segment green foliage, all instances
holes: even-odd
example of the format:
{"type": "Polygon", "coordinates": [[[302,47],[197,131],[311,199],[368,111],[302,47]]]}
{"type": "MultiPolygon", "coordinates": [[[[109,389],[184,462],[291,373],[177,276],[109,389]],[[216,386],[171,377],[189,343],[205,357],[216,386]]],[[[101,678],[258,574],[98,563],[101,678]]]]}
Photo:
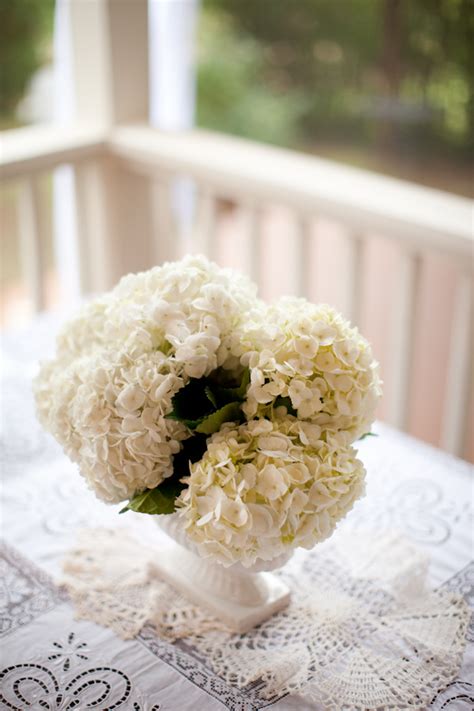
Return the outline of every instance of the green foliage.
{"type": "Polygon", "coordinates": [[[248,367],[241,374],[239,382],[226,382],[227,374],[223,369],[218,369],[208,377],[190,379],[187,385],[176,393],[172,400],[173,409],[168,418],[182,422],[190,429],[199,433],[209,435],[219,430],[222,424],[226,422],[240,422],[243,418],[241,408],[250,380],[250,375],[248,367]]]}
{"type": "Polygon", "coordinates": [[[352,142],[391,151],[401,147],[426,153],[470,145],[474,134],[474,104],[473,67],[474,5],[471,0],[354,0],[346,3],[324,0],[203,0],[204,16],[202,28],[198,100],[198,122],[209,127],[272,142],[300,147],[323,141],[352,142]]]}
{"type": "Polygon", "coordinates": [[[206,451],[207,445],[207,437],[202,434],[197,434],[195,433],[183,442],[181,450],[173,458],[173,477],[180,478],[189,474],[189,464],[200,460],[206,451]]]}
{"type": "Polygon", "coordinates": [[[169,514],[175,512],[175,502],[185,485],[181,479],[189,474],[189,464],[201,459],[206,449],[206,435],[197,434],[184,441],[180,452],[173,457],[173,474],[152,490],[148,489],[143,492],[137,493],[119,513],[124,513],[130,510],[141,513],[154,514],[169,514]]]}
{"type": "Polygon", "coordinates": [[[210,435],[218,431],[225,422],[237,422],[242,421],[243,417],[240,402],[236,401],[223,406],[205,418],[196,426],[195,431],[202,434],[210,435]]]}
{"type": "Polygon", "coordinates": [[[172,398],[173,410],[168,417],[182,422],[192,431],[192,435],[182,443],[181,451],[173,457],[173,473],[154,489],[150,489],[137,493],[120,512],[132,511],[154,515],[161,514],[169,514],[175,512],[175,501],[184,487],[183,478],[189,474],[190,464],[200,460],[206,451],[208,436],[218,431],[225,422],[243,422],[243,414],[241,408],[250,380],[249,368],[243,370],[237,381],[233,380],[225,370],[217,369],[208,377],[190,379],[187,385],[172,398]]]}
{"type": "Polygon", "coordinates": [[[183,484],[172,477],[164,480],[157,488],[150,490],[148,489],[141,493],[135,495],[129,502],[119,513],[124,513],[129,510],[153,515],[162,514],[169,514],[175,512],[175,500],[184,486],[183,484]]]}
{"type": "Polygon", "coordinates": [[[362,441],[367,438],[371,437],[375,437],[379,436],[375,433],[371,432],[367,432],[360,437],[358,441],[362,441]]]}
{"type": "Polygon", "coordinates": [[[231,382],[227,382],[225,386],[221,384],[225,382],[225,370],[219,369],[213,374],[210,376],[212,387],[215,391],[218,402],[222,404],[227,402],[231,402],[235,400],[240,401],[244,400],[250,381],[250,368],[245,368],[240,377],[240,383],[233,386],[231,382]]]}
{"type": "Polygon", "coordinates": [[[262,80],[266,62],[264,49],[261,43],[250,36],[240,34],[234,27],[231,19],[221,12],[208,12],[203,6],[200,24],[200,50],[198,60],[197,123],[207,128],[280,145],[292,145],[300,139],[300,123],[306,109],[308,99],[303,92],[296,90],[288,93],[285,88],[262,80]]]}
{"type": "Polygon", "coordinates": [[[47,42],[51,35],[53,19],[54,0],[0,0],[0,65],[1,69],[0,92],[0,119],[11,118],[18,103],[24,94],[28,84],[34,72],[44,62],[47,42]]]}
{"type": "Polygon", "coordinates": [[[207,378],[192,378],[185,387],[178,391],[172,400],[173,409],[167,418],[182,422],[191,429],[195,429],[196,427],[204,418],[215,410],[217,406],[213,404],[214,396],[210,397],[211,391],[209,387],[207,378]]]}

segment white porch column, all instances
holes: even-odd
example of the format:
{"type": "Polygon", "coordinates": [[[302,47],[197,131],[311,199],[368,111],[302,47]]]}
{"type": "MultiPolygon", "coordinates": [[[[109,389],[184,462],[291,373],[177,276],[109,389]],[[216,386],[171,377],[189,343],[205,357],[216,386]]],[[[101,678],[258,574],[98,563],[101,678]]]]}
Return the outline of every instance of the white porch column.
{"type": "MultiPolygon", "coordinates": [[[[101,125],[111,132],[118,123],[148,120],[148,0],[58,0],[57,17],[58,75],[58,115],[62,120],[101,125]]],[[[68,189],[64,176],[56,198],[58,216],[56,232],[59,257],[66,248],[62,232],[67,211],[69,226],[74,222],[77,234],[76,249],[69,247],[65,274],[70,273],[72,262],[81,263],[81,285],[83,291],[100,291],[113,285],[122,274],[148,267],[150,263],[151,225],[150,198],[147,179],[130,172],[118,162],[102,157],[74,166],[74,178],[68,178],[68,189]]]]}
{"type": "MultiPolygon", "coordinates": [[[[76,209],[74,172],[71,166],[61,166],[53,172],[53,246],[61,296],[66,303],[74,303],[78,301],[81,293],[81,281],[77,224],[75,219],[76,209]]],[[[54,96],[53,119],[56,124],[66,124],[73,120],[75,112],[75,89],[73,81],[70,21],[70,6],[66,0],[57,0],[55,8],[54,33],[54,96]]]]}
{"type": "MultiPolygon", "coordinates": [[[[151,125],[161,130],[168,131],[188,130],[194,126],[195,109],[195,36],[199,5],[199,0],[149,0],[150,118],[151,125]]],[[[177,253],[186,251],[190,248],[191,232],[195,217],[196,189],[195,184],[189,179],[184,178],[172,181],[170,191],[172,224],[175,228],[175,234],[155,234],[156,248],[155,253],[158,260],[173,258],[177,253]],[[177,237],[179,244],[174,244],[177,237]]],[[[153,187],[153,198],[156,210],[161,210],[159,196],[163,194],[163,183],[153,187]]],[[[170,220],[165,221],[157,214],[156,225],[168,224],[170,230],[170,220]]]]}

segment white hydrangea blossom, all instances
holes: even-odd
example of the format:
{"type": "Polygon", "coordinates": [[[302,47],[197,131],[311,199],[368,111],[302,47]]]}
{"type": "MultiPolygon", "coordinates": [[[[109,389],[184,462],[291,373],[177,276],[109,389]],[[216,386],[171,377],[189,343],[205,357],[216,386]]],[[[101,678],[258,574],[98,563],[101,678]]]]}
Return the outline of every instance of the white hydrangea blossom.
{"type": "Polygon", "coordinates": [[[206,375],[228,361],[231,335],[240,329],[247,316],[260,306],[256,296],[256,286],[244,276],[231,270],[221,268],[201,256],[189,255],[179,262],[168,263],[139,274],[130,274],[123,278],[111,294],[111,301],[104,311],[104,336],[108,345],[118,343],[133,357],[157,347],[171,356],[180,365],[185,375],[196,378],[206,375]]]}
{"type": "Polygon", "coordinates": [[[186,426],[164,417],[171,409],[171,397],[183,386],[183,379],[178,375],[172,361],[159,351],[140,356],[134,362],[127,355],[108,351],[100,351],[95,354],[80,356],[68,365],[59,361],[43,368],[36,385],[36,397],[41,421],[62,445],[67,455],[76,462],[89,485],[101,499],[107,502],[119,502],[146,488],[153,488],[173,472],[172,458],[180,449],[180,441],[189,436],[186,426]]]}
{"type": "Polygon", "coordinates": [[[242,407],[245,424],[226,423],[207,440],[207,449],[201,460],[192,464],[178,503],[188,536],[207,554],[227,565],[239,561],[248,567],[258,559],[269,560],[298,546],[310,547],[327,537],[364,489],[364,469],[349,444],[370,429],[381,385],[369,345],[337,312],[327,306],[315,306],[302,299],[283,299],[269,307],[256,298],[256,288],[247,278],[192,255],[182,260],[123,278],[114,290],[88,304],[63,330],[58,338],[56,359],[43,365],[34,386],[40,420],[61,444],[99,498],[107,502],[120,502],[159,485],[173,473],[173,458],[193,432],[182,423],[167,417],[173,409],[172,397],[194,378],[204,377],[223,367],[241,379],[243,366],[250,369],[250,382],[242,407]]]}
{"type": "Polygon", "coordinates": [[[172,409],[171,398],[192,377],[200,377],[223,365],[230,367],[239,360],[229,355],[232,335],[239,330],[247,314],[256,308],[256,287],[242,276],[211,263],[202,257],[189,256],[177,263],[169,263],[146,272],[124,277],[113,291],[87,305],[76,318],[69,322],[58,338],[57,359],[43,365],[34,386],[39,415],[43,424],[57,439],[99,497],[105,501],[116,502],[130,498],[138,491],[154,487],[172,473],[172,456],[179,451],[181,441],[190,435],[186,427],[165,417],[172,409]]]}
{"type": "Polygon", "coordinates": [[[287,416],[276,420],[256,419],[240,426],[226,425],[212,437],[202,460],[192,465],[187,487],[182,492],[179,503],[187,534],[198,546],[203,555],[211,556],[227,566],[238,561],[249,567],[258,559],[269,560],[297,546],[310,548],[330,535],[338,522],[350,509],[357,498],[363,493],[365,470],[351,447],[330,445],[321,439],[321,428],[317,425],[287,416]]]}
{"type": "Polygon", "coordinates": [[[284,298],[266,310],[263,323],[248,330],[245,340],[245,351],[241,358],[242,363],[251,367],[251,383],[244,408],[248,419],[269,414],[277,397],[288,398],[298,417],[319,425],[331,436],[335,433],[344,433],[345,442],[350,443],[370,430],[381,391],[381,383],[369,344],[338,312],[326,305],[314,305],[302,298],[284,298]]]}

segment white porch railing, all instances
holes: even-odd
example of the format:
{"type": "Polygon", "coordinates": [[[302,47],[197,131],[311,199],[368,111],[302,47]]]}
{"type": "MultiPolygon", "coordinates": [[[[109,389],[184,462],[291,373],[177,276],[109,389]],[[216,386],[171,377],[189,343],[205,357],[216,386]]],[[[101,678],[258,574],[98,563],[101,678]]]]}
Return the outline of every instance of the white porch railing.
{"type": "Polygon", "coordinates": [[[38,175],[66,163],[75,167],[82,283],[84,292],[110,287],[126,270],[145,268],[178,254],[179,236],[171,205],[170,190],[175,177],[190,177],[197,185],[197,207],[192,247],[215,257],[217,201],[224,198],[247,208],[251,234],[248,269],[258,281],[262,273],[260,242],[261,209],[267,204],[282,203],[293,210],[296,230],[291,268],[299,292],[306,295],[310,276],[309,234],[312,217],[331,217],[344,225],[349,243],[344,274],[347,314],[358,324],[360,316],[365,240],[366,234],[380,234],[393,241],[402,252],[397,301],[391,325],[392,357],[389,370],[392,396],[389,420],[401,428],[407,425],[421,259],[426,252],[438,252],[460,269],[454,310],[444,412],[443,446],[452,451],[461,452],[466,434],[470,379],[471,280],[474,239],[471,231],[472,205],[471,201],[314,158],[229,137],[198,131],[166,135],[146,126],[123,126],[110,131],[84,127],[59,130],[55,128],[28,128],[2,134],[2,181],[18,181],[21,185],[19,207],[22,255],[25,275],[36,309],[44,307],[42,271],[43,238],[38,217],[38,175]]]}

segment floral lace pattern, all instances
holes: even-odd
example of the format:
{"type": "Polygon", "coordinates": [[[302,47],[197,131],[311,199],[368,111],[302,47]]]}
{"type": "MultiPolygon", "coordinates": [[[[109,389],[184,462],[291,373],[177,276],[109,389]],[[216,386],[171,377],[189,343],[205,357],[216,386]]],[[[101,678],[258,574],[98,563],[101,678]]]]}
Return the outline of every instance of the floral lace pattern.
{"type": "Polygon", "coordinates": [[[0,550],[0,563],[5,574],[3,593],[0,598],[0,617],[4,634],[2,650],[6,668],[0,670],[0,709],[67,711],[94,708],[103,711],[115,708],[125,711],[175,711],[177,700],[159,692],[170,684],[170,668],[181,681],[183,698],[189,698],[191,687],[196,707],[201,708],[202,697],[206,699],[206,710],[227,708],[233,711],[255,711],[263,708],[255,686],[242,694],[217,676],[185,647],[181,648],[157,636],[155,627],[144,627],[137,641],[121,642],[108,631],[88,622],[73,620],[67,596],[53,584],[50,577],[9,546],[1,545],[0,550]],[[35,581],[35,586],[25,587],[24,577],[35,581]],[[27,609],[35,614],[24,614],[27,609]]]}
{"type": "Polygon", "coordinates": [[[132,709],[136,711],[158,711],[162,708],[159,703],[143,703],[134,699],[131,679],[121,670],[108,666],[92,667],[82,671],[65,674],[64,669],[59,673],[48,665],[40,663],[24,663],[9,666],[0,673],[1,692],[0,701],[5,705],[1,708],[23,711],[27,709],[45,709],[49,711],[71,711],[72,709],[93,708],[110,711],[114,709],[132,709]]]}
{"type": "Polygon", "coordinates": [[[160,636],[173,640],[181,638],[229,685],[244,689],[261,681],[260,696],[266,700],[292,693],[314,703],[319,702],[329,711],[349,711],[421,709],[441,690],[452,682],[460,667],[470,615],[467,604],[462,597],[448,590],[429,591],[425,588],[427,558],[394,534],[375,539],[364,534],[340,536],[316,548],[310,555],[297,556],[279,573],[293,589],[293,600],[288,608],[245,635],[232,634],[203,611],[185,600],[155,575],[152,560],[160,551],[144,548],[126,533],[104,529],[84,532],[78,547],[67,556],[65,582],[79,616],[111,627],[122,636],[136,635],[146,620],[160,636]],[[135,597],[138,575],[141,583],[140,598],[135,597]],[[118,580],[118,570],[130,572],[118,580]]]}
{"type": "MultiPolygon", "coordinates": [[[[0,670],[0,708],[21,711],[32,709],[51,711],[69,711],[73,709],[92,708],[110,711],[114,709],[132,709],[136,711],[159,711],[163,706],[143,699],[133,682],[125,672],[106,662],[93,646],[72,630],[49,641],[36,644],[28,637],[28,647],[22,645],[25,661],[11,664],[0,670]]],[[[67,597],[52,582],[48,576],[9,546],[3,544],[0,549],[1,588],[0,593],[0,615],[2,636],[10,638],[59,606],[63,607],[67,597]]]]}
{"type": "Polygon", "coordinates": [[[20,626],[24,625],[35,618],[56,605],[61,600],[61,594],[51,582],[48,576],[34,566],[25,564],[23,557],[18,555],[14,549],[6,544],[2,544],[0,559],[0,638],[12,632],[20,626]]]}

